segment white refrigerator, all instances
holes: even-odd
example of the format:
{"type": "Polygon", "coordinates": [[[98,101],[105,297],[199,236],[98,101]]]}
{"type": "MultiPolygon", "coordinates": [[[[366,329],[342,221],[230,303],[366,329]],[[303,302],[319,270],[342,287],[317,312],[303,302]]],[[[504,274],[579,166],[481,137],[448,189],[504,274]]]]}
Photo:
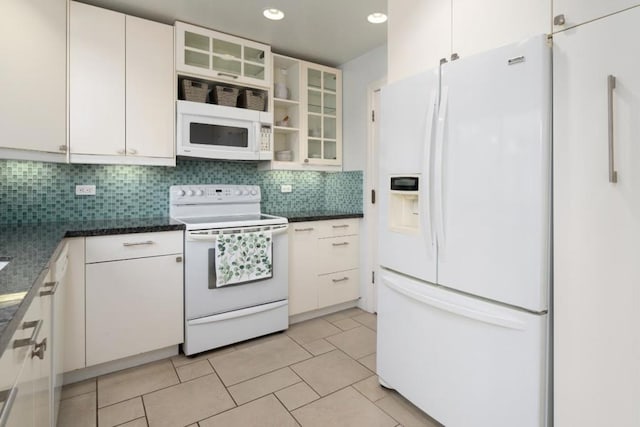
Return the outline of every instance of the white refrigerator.
{"type": "Polygon", "coordinates": [[[446,427],[523,427],[548,425],[549,397],[549,311],[551,244],[551,51],[544,34],[522,42],[444,64],[440,68],[393,83],[383,88],[381,97],[380,200],[380,232],[379,257],[382,270],[378,288],[378,341],[377,368],[381,383],[396,390],[446,427]]]}

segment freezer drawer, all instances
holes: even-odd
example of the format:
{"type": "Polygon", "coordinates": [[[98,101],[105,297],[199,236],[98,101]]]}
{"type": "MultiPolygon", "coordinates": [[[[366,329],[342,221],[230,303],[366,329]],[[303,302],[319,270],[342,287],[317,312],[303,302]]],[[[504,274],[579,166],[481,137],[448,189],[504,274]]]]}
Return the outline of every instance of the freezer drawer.
{"type": "Polygon", "coordinates": [[[444,425],[458,427],[472,426],[511,427],[544,426],[546,406],[546,331],[547,315],[536,315],[469,297],[383,270],[379,288],[377,365],[379,378],[444,425]]]}

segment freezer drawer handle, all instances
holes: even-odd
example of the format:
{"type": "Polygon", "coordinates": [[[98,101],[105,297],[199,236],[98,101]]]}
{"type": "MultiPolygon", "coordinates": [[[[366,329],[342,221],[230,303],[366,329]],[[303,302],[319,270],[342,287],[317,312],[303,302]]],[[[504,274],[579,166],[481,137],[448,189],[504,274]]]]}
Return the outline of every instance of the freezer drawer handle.
{"type": "Polygon", "coordinates": [[[416,292],[386,278],[383,278],[383,282],[391,289],[414,300],[448,312],[490,324],[511,329],[524,330],[525,326],[523,322],[513,318],[507,318],[488,313],[483,312],[466,307],[458,305],[416,292]]]}
{"type": "Polygon", "coordinates": [[[613,92],[616,86],[616,77],[612,75],[608,75],[607,79],[608,101],[608,152],[609,182],[612,183],[617,183],[618,180],[614,162],[614,128],[613,105],[613,92]]]}
{"type": "Polygon", "coordinates": [[[343,242],[339,243],[332,243],[332,246],[336,247],[337,246],[344,246],[349,245],[349,242],[343,242]]]}
{"type": "Polygon", "coordinates": [[[0,427],[4,427],[6,425],[10,415],[12,407],[18,392],[18,387],[14,387],[9,390],[7,390],[0,392],[0,401],[4,403],[1,410],[0,415],[0,427]]]}
{"type": "Polygon", "coordinates": [[[349,278],[347,277],[342,277],[344,278],[336,279],[332,279],[333,284],[334,283],[337,283],[345,281],[348,281],[349,278]]]}

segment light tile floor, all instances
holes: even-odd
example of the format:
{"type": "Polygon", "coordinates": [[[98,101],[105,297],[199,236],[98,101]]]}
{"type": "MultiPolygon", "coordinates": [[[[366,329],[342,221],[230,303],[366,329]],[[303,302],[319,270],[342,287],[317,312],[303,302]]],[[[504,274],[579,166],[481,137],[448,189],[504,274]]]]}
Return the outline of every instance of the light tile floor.
{"type": "Polygon", "coordinates": [[[375,374],[376,354],[376,316],[357,309],[351,309],[293,325],[288,330],[191,357],[179,356],[103,376],[67,386],[63,390],[59,421],[59,427],[109,427],[116,426],[139,427],[198,427],[221,426],[227,427],[344,426],[355,427],[436,426],[440,425],[396,393],[380,386],[375,374]]]}

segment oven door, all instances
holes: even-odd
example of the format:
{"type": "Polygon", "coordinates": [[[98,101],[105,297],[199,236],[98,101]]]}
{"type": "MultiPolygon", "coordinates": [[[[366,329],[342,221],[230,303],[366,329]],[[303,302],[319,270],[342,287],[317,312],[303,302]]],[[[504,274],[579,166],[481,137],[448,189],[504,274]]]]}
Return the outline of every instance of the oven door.
{"type": "Polygon", "coordinates": [[[215,275],[215,257],[211,255],[216,246],[217,234],[201,234],[197,231],[186,231],[185,236],[185,313],[187,321],[217,314],[288,299],[288,237],[286,231],[288,226],[284,224],[259,227],[251,227],[232,229],[236,231],[249,231],[272,230],[272,277],[255,281],[246,282],[222,287],[216,287],[211,278],[215,275]]]}
{"type": "Polygon", "coordinates": [[[195,157],[221,159],[258,160],[260,146],[257,142],[260,135],[260,122],[254,119],[255,112],[242,111],[238,112],[228,110],[238,110],[228,107],[204,104],[200,105],[179,105],[177,125],[177,154],[195,157]]]}

